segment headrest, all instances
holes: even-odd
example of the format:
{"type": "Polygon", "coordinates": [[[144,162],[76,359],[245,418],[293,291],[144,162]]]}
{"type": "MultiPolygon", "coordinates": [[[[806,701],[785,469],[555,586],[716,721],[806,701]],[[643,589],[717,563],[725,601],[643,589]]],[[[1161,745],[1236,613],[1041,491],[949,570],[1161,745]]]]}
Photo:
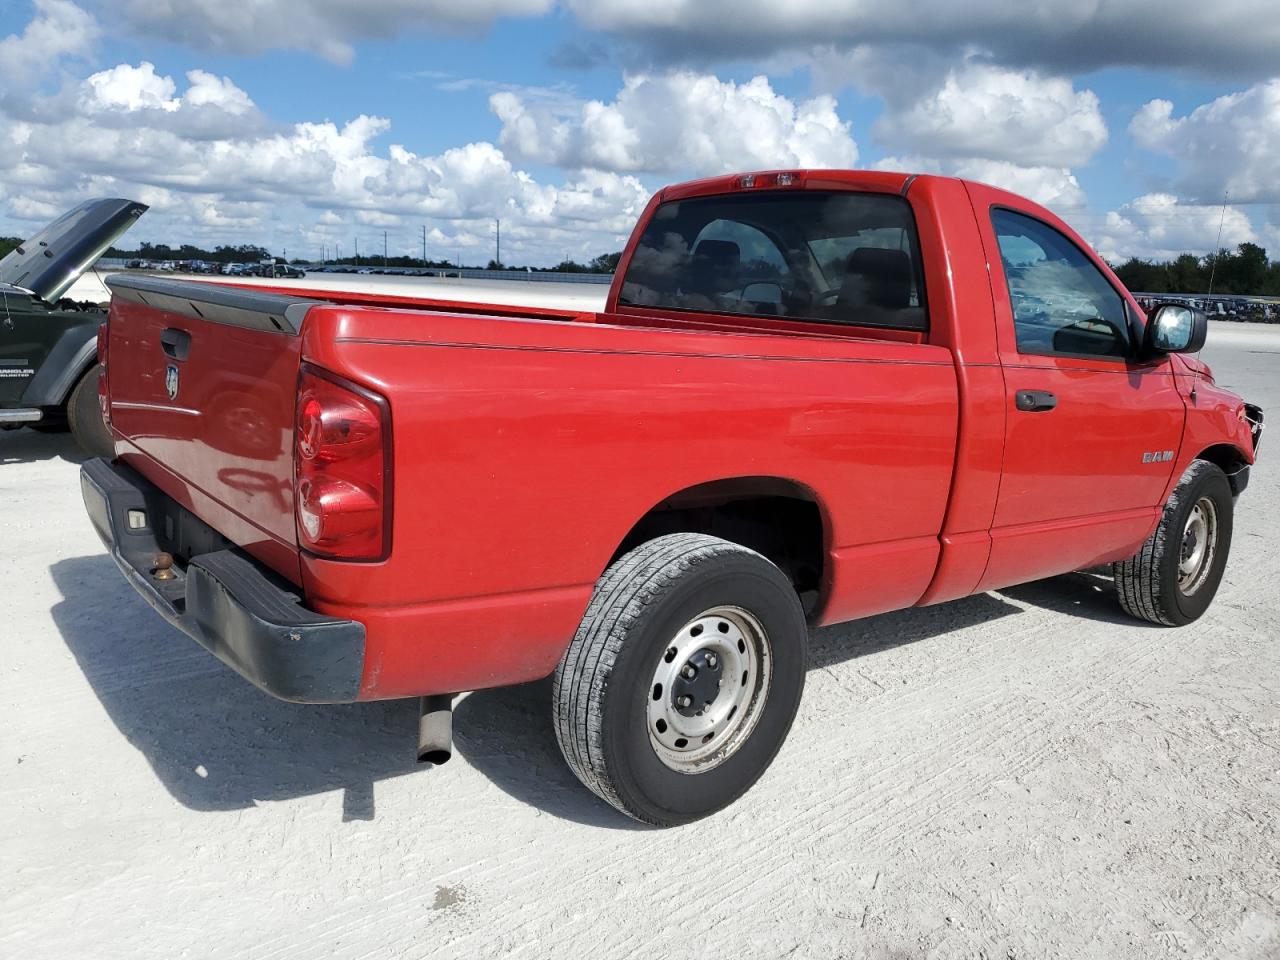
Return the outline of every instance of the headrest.
{"type": "Polygon", "coordinates": [[[910,257],[905,251],[877,248],[859,248],[849,256],[837,304],[841,307],[875,306],[884,309],[901,309],[910,306],[911,290],[913,278],[910,257]]]}
{"type": "Polygon", "coordinates": [[[741,257],[739,245],[731,241],[707,239],[699,242],[692,255],[695,260],[704,260],[719,267],[734,265],[740,263],[741,257]]]}
{"type": "Polygon", "coordinates": [[[739,246],[735,242],[709,239],[699,242],[694,251],[690,263],[690,291],[704,296],[713,297],[734,288],[737,282],[741,258],[739,246]]]}

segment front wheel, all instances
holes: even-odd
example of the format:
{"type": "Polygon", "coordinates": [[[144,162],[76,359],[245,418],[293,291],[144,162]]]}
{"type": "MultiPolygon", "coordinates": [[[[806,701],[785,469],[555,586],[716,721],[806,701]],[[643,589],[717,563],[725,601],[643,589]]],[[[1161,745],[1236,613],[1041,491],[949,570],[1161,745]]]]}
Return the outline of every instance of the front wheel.
{"type": "Polygon", "coordinates": [[[702,534],[674,534],[654,539],[630,551],[607,570],[598,583],[584,619],[554,675],[553,704],[557,738],[569,766],[587,787],[629,817],[661,826],[687,823],[723,808],[745,793],[768,767],[787,734],[797,710],[805,678],[807,630],[802,608],[792,584],[774,564],[752,550],[702,534]]]}
{"type": "Polygon", "coordinates": [[[1113,565],[1120,604],[1132,616],[1165,626],[1184,626],[1198,619],[1210,605],[1223,575],[1231,541],[1234,503],[1227,477],[1218,466],[1201,459],[1193,462],[1174,489],[1156,530],[1135,556],[1113,565]]]}

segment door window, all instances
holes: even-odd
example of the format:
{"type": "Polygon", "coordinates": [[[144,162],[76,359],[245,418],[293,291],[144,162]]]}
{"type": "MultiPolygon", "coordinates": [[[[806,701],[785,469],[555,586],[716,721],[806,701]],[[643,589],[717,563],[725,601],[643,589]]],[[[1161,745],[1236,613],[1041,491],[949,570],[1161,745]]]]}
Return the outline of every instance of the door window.
{"type": "Polygon", "coordinates": [[[1030,354],[1122,359],[1130,355],[1130,338],[1124,301],[1095,264],[1064,234],[1040,221],[1008,210],[996,209],[992,215],[1012,307],[1018,352],[1030,354]]]}

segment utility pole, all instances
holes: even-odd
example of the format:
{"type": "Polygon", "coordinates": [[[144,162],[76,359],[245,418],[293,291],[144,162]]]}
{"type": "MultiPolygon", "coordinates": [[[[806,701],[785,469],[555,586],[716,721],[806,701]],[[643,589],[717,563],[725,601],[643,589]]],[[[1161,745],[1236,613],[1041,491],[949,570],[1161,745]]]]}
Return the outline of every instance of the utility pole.
{"type": "Polygon", "coordinates": [[[495,219],[496,227],[496,250],[495,261],[498,267],[501,268],[500,241],[500,218],[495,219]]]}
{"type": "Polygon", "coordinates": [[[427,267],[426,239],[426,227],[424,223],[422,227],[422,252],[423,266],[427,267]]]}
{"type": "Polygon", "coordinates": [[[355,262],[356,266],[359,266],[358,240],[358,236],[353,238],[354,240],[354,248],[355,252],[354,254],[355,262]]]}
{"type": "Polygon", "coordinates": [[[383,266],[385,270],[387,263],[387,232],[388,231],[384,230],[384,243],[383,266]]]}

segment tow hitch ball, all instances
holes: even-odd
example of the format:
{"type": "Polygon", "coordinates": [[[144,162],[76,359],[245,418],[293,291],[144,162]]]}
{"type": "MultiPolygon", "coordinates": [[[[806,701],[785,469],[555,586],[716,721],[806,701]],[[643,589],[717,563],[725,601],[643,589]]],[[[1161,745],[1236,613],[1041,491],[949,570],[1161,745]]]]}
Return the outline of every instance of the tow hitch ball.
{"type": "Polygon", "coordinates": [[[452,749],[452,694],[423,696],[420,701],[420,716],[417,751],[418,762],[440,765],[450,760],[452,749]]]}

